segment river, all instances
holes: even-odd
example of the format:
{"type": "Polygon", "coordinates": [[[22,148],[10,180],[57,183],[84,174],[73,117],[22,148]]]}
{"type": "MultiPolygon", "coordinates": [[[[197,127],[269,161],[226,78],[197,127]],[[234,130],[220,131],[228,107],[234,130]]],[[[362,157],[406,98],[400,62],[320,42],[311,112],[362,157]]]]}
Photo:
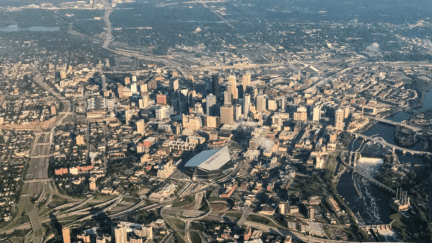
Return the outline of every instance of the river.
{"type": "MultiPolygon", "coordinates": [[[[392,195],[366,180],[356,174],[353,176],[351,172],[346,172],[341,177],[337,187],[338,193],[342,196],[358,219],[360,223],[368,224],[386,224],[391,222],[390,215],[396,212],[388,206],[392,195]]],[[[389,143],[394,144],[394,135],[395,127],[381,123],[378,123],[362,133],[369,136],[381,137],[389,143]]],[[[358,169],[363,171],[374,177],[380,168],[382,161],[372,161],[356,165],[358,169]]],[[[398,159],[403,163],[407,163],[412,166],[422,164],[422,159],[420,156],[404,155],[401,153],[397,153],[398,159]]],[[[404,112],[399,112],[387,118],[388,119],[400,122],[409,119],[410,115],[404,112]]],[[[366,143],[358,140],[353,140],[349,146],[349,150],[354,151],[362,151],[366,143]]],[[[423,141],[421,141],[409,148],[416,150],[421,150],[423,145],[423,141]]],[[[432,95],[430,101],[432,104],[432,95]]]]}
{"type": "Polygon", "coordinates": [[[9,32],[28,31],[42,32],[47,31],[56,31],[60,30],[60,27],[55,27],[39,26],[35,26],[24,28],[19,28],[18,25],[8,25],[10,26],[0,28],[0,32],[9,32]]]}

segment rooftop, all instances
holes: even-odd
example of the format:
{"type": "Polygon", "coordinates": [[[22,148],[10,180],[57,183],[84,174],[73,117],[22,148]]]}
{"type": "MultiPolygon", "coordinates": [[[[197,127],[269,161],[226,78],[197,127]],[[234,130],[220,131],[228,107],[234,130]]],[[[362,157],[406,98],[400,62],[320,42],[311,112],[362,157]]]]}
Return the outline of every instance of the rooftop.
{"type": "Polygon", "coordinates": [[[224,165],[231,160],[228,148],[227,146],[224,147],[210,150],[204,151],[198,154],[191,159],[186,163],[185,167],[197,167],[204,170],[216,170],[220,168],[224,165]]]}

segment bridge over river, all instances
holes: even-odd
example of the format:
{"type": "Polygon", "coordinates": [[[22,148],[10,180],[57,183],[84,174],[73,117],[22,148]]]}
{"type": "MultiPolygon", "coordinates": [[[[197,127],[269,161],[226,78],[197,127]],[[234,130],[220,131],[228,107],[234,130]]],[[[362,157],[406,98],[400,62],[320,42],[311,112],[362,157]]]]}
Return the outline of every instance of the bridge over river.
{"type": "Polygon", "coordinates": [[[401,126],[409,129],[415,132],[419,132],[423,129],[418,127],[417,127],[402,123],[389,120],[390,119],[381,118],[377,117],[365,116],[363,117],[374,120],[391,125],[396,126],[401,126]]]}
{"type": "Polygon", "coordinates": [[[364,178],[368,180],[374,184],[387,191],[391,193],[396,194],[396,191],[395,191],[387,186],[378,181],[374,179],[370,176],[365,173],[358,170],[354,167],[346,163],[343,163],[346,167],[350,169],[354,172],[355,172],[364,178]]]}
{"type": "Polygon", "coordinates": [[[432,153],[431,152],[423,151],[418,151],[405,148],[389,143],[382,138],[380,137],[371,137],[363,134],[357,133],[352,133],[356,138],[360,137],[366,140],[372,141],[374,144],[377,143],[378,143],[386,147],[392,148],[394,153],[397,150],[402,151],[403,154],[409,153],[413,155],[419,154],[420,155],[424,155],[422,154],[428,155],[432,155],[432,153]]]}

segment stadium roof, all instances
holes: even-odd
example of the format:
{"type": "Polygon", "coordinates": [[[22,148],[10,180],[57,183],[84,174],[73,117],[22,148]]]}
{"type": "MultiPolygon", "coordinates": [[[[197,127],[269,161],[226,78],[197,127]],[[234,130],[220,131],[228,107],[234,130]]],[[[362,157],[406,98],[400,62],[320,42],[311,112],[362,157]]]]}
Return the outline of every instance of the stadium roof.
{"type": "Polygon", "coordinates": [[[197,167],[200,169],[210,171],[219,169],[231,160],[228,147],[226,145],[225,147],[209,150],[201,152],[188,161],[185,165],[185,167],[197,167]]]}

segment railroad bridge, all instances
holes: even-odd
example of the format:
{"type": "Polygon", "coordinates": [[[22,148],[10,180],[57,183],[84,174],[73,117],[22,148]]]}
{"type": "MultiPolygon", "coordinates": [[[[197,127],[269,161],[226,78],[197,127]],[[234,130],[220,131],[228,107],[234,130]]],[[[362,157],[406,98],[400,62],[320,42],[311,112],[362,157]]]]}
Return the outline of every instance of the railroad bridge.
{"type": "Polygon", "coordinates": [[[343,163],[343,164],[354,172],[355,172],[364,178],[368,180],[374,184],[387,191],[391,193],[396,194],[396,193],[397,192],[390,188],[378,181],[374,179],[370,176],[365,173],[358,170],[354,167],[346,163],[343,163]]]}

